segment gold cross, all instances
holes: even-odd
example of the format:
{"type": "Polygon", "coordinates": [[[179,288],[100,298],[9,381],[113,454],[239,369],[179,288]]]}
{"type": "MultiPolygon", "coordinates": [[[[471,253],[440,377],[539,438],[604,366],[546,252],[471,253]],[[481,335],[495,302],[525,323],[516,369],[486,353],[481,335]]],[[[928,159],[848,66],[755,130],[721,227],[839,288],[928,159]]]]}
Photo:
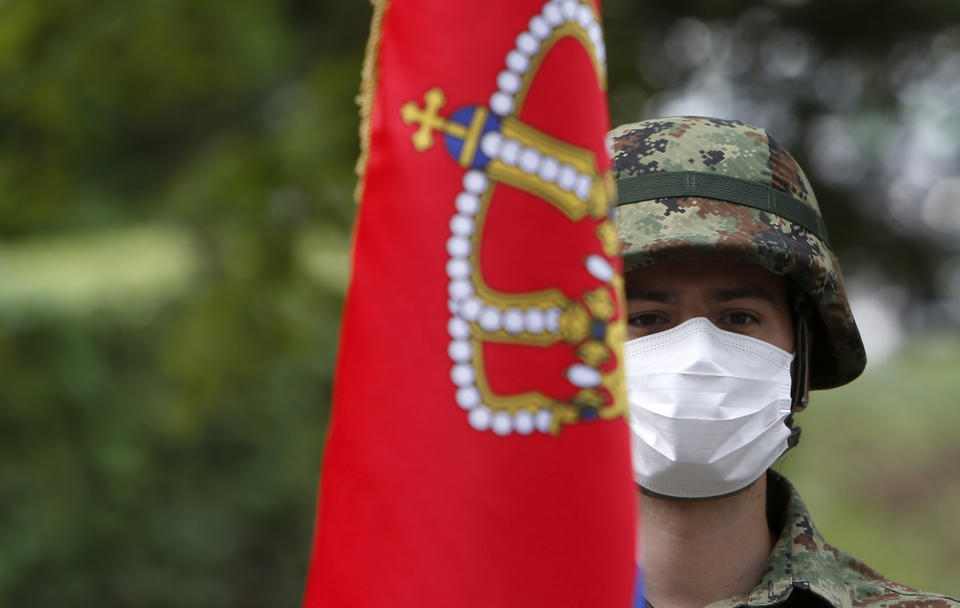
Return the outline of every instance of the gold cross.
{"type": "Polygon", "coordinates": [[[417,123],[421,126],[411,137],[414,147],[418,151],[423,151],[430,148],[433,144],[432,132],[434,129],[463,139],[466,135],[468,130],[465,126],[452,122],[438,115],[438,110],[447,102],[441,88],[435,87],[424,93],[425,105],[423,109],[418,108],[416,102],[410,101],[403,105],[401,109],[401,116],[406,124],[417,123]]]}

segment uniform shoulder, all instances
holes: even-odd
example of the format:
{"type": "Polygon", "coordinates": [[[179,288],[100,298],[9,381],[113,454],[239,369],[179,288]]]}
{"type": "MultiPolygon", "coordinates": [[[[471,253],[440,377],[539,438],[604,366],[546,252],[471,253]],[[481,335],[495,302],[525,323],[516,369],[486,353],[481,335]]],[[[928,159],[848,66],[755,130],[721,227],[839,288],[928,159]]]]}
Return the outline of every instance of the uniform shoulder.
{"type": "Polygon", "coordinates": [[[960,601],[945,595],[923,591],[889,580],[858,559],[826,545],[837,552],[839,570],[842,574],[841,578],[847,589],[852,601],[852,606],[867,608],[960,608],[960,601]]]}
{"type": "Polygon", "coordinates": [[[789,546],[790,575],[794,586],[813,593],[835,607],[878,608],[960,608],[960,601],[945,595],[921,591],[890,580],[860,560],[826,542],[814,525],[805,505],[794,487],[784,477],[776,476],[771,479],[780,493],[780,504],[785,506],[782,512],[784,517],[782,541],[789,546]]]}

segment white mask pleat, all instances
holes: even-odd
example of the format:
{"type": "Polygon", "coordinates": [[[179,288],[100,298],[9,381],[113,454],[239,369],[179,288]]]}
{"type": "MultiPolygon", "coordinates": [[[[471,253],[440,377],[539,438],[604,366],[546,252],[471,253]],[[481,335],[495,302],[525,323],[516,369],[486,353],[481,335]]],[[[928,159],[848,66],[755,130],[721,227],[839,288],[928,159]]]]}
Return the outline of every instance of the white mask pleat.
{"type": "Polygon", "coordinates": [[[624,348],[631,422],[633,463],[636,482],[650,491],[674,497],[700,498],[724,495],[742,489],[757,479],[786,449],[790,431],[783,422],[790,413],[791,354],[761,340],[721,330],[704,318],[695,318],[671,329],[627,342],[624,348]]]}

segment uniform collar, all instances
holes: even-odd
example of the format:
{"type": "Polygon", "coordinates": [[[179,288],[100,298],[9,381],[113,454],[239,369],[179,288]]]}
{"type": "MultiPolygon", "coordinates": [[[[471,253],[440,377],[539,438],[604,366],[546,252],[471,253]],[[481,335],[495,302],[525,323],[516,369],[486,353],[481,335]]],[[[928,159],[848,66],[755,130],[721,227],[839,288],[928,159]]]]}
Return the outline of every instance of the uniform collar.
{"type": "Polygon", "coordinates": [[[768,520],[772,528],[780,532],[761,578],[752,591],[747,594],[712,603],[707,608],[733,608],[743,606],[760,608],[783,603],[792,593],[814,593],[835,608],[844,608],[852,605],[852,599],[842,580],[838,580],[828,575],[843,569],[841,562],[843,554],[825,542],[813,524],[806,507],[795,488],[781,475],[771,470],[767,475],[767,496],[768,520]]]}
{"type": "Polygon", "coordinates": [[[826,542],[815,527],[807,509],[798,492],[786,478],[773,471],[768,471],[768,506],[778,502],[783,505],[783,526],[779,541],[789,546],[789,558],[792,588],[812,592],[836,608],[852,606],[853,599],[843,573],[852,566],[850,557],[826,542]]]}

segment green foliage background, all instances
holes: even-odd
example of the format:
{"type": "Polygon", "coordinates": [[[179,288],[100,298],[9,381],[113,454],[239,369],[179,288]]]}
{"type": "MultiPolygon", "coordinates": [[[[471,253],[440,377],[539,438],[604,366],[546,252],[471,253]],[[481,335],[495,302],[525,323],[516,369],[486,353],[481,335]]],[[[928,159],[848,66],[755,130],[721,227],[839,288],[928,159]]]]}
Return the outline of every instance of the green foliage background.
{"type": "Polygon", "coordinates": [[[298,604],[308,557],[314,502],[344,283],[357,149],[355,95],[368,16],[366,6],[240,0],[228,3],[156,0],[27,2],[0,2],[0,347],[0,604],[12,606],[273,606],[298,604]]]}
{"type": "MultiPolygon", "coordinates": [[[[347,264],[357,142],[356,93],[370,7],[357,1],[239,0],[223,4],[183,0],[0,0],[0,606],[286,606],[298,604],[307,561],[347,264]]],[[[959,595],[960,540],[950,515],[959,507],[957,456],[949,425],[957,391],[955,338],[920,343],[854,386],[814,399],[802,447],[784,465],[807,495],[829,538],[895,577],[959,595]]],[[[750,2],[606,2],[614,123],[641,118],[643,102],[659,90],[636,72],[644,48],[638,32],[689,15],[734,19],[750,2]]],[[[946,255],[936,240],[919,248],[894,227],[864,219],[849,192],[832,186],[837,204],[827,217],[839,249],[853,249],[860,238],[883,244],[894,277],[908,275],[915,292],[930,295],[936,262],[946,255]]],[[[910,39],[935,33],[952,14],[950,2],[903,6],[913,20],[861,20],[852,9],[842,14],[861,32],[910,39]]],[[[766,3],[784,19],[813,33],[825,2],[766,3]]],[[[830,53],[875,40],[831,29],[817,39],[830,53]]],[[[813,109],[801,103],[796,118],[801,127],[813,109]]]]}
{"type": "Polygon", "coordinates": [[[917,337],[896,357],[871,370],[859,380],[844,387],[812,394],[809,409],[796,418],[803,430],[800,444],[774,467],[787,475],[803,495],[815,523],[827,541],[857,556],[883,575],[910,586],[960,597],[960,534],[955,520],[960,504],[960,447],[956,442],[956,402],[960,390],[958,334],[917,337]]]}

